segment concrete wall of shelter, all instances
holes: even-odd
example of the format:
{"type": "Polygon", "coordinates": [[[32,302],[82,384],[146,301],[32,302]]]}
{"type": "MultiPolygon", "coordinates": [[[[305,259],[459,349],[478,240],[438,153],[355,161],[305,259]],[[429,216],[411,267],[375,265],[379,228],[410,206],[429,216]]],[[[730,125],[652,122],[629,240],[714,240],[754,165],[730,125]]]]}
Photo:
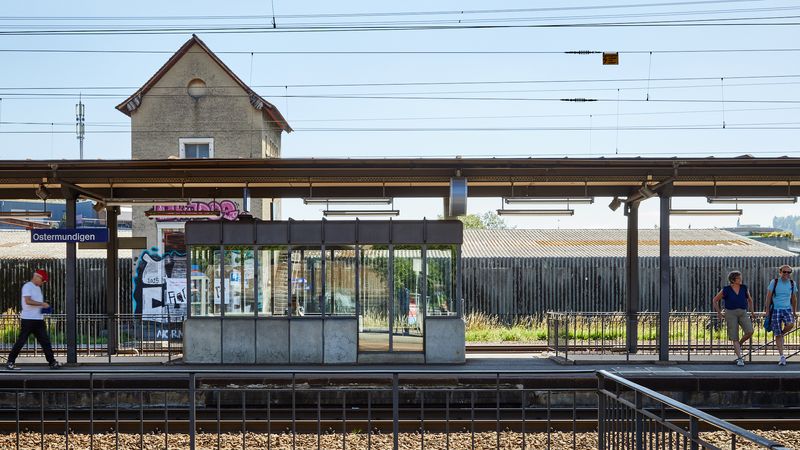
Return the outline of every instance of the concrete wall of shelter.
{"type": "Polygon", "coordinates": [[[183,358],[186,363],[207,363],[216,364],[221,361],[221,343],[222,325],[220,319],[215,317],[207,318],[187,318],[183,323],[183,358]]]}
{"type": "Polygon", "coordinates": [[[256,364],[288,364],[290,360],[289,335],[290,320],[287,318],[260,318],[256,320],[256,340],[255,344],[256,364]]]}
{"type": "Polygon", "coordinates": [[[425,362],[432,364],[456,364],[465,363],[465,323],[462,318],[454,317],[441,317],[433,318],[429,317],[425,323],[425,362]]]}
{"type": "Polygon", "coordinates": [[[435,318],[426,321],[426,338],[424,361],[420,353],[401,353],[357,354],[358,327],[356,318],[339,318],[331,319],[313,318],[291,319],[286,318],[220,317],[188,318],[184,323],[184,359],[186,363],[235,364],[314,364],[403,363],[457,364],[465,363],[465,324],[462,318],[435,318]]]}
{"type": "Polygon", "coordinates": [[[324,364],[353,364],[357,362],[357,344],[358,322],[356,318],[337,318],[325,320],[323,333],[324,341],[324,364]]]}
{"type": "Polygon", "coordinates": [[[252,364],[256,362],[256,320],[253,316],[247,317],[239,317],[229,316],[221,319],[222,327],[222,357],[221,362],[227,364],[252,364]]]}
{"type": "Polygon", "coordinates": [[[312,364],[320,364],[324,362],[323,343],[323,320],[320,318],[304,318],[290,321],[289,333],[290,353],[290,363],[295,364],[301,363],[312,364]]]}

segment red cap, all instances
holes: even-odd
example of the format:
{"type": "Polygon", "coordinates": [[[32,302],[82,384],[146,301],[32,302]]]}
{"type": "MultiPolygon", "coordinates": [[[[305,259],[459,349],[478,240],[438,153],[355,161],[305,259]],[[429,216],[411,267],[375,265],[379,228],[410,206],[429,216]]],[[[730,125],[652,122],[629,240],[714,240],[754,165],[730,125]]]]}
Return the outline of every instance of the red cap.
{"type": "Polygon", "coordinates": [[[47,282],[49,278],[48,272],[42,269],[37,269],[35,272],[35,274],[39,275],[45,283],[46,282],[47,282]]]}

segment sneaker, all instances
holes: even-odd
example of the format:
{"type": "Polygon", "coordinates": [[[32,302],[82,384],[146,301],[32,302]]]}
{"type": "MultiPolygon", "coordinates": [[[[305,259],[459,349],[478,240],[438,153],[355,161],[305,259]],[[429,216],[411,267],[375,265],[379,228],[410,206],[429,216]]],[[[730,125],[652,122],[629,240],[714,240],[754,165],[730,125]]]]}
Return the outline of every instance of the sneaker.
{"type": "Polygon", "coordinates": [[[786,366],[786,360],[785,356],[781,355],[780,358],[778,365],[781,366],[786,366]]]}
{"type": "Polygon", "coordinates": [[[736,365],[742,367],[745,365],[745,364],[742,358],[738,358],[736,361],[736,365]]]}
{"type": "Polygon", "coordinates": [[[62,367],[60,363],[57,361],[52,362],[54,363],[49,364],[49,368],[52,370],[60,369],[62,367]]]}
{"type": "Polygon", "coordinates": [[[5,366],[7,370],[14,370],[17,368],[14,362],[8,362],[5,366]]]}

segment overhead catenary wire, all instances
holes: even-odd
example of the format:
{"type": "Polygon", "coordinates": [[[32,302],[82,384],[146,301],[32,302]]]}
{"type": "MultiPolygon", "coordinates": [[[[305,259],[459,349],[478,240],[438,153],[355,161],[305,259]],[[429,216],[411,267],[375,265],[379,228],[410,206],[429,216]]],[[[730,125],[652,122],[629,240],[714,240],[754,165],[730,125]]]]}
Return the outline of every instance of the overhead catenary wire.
{"type": "Polygon", "coordinates": [[[307,14],[274,14],[274,4],[271,16],[261,15],[190,15],[142,16],[6,16],[5,20],[73,20],[77,19],[94,20],[123,20],[127,21],[178,20],[188,20],[203,19],[207,20],[222,19],[226,20],[243,19],[266,19],[273,17],[280,19],[313,18],[358,17],[384,17],[416,15],[452,15],[539,12],[615,9],[636,9],[652,7],[667,7],[740,3],[751,3],[755,0],[696,0],[694,1],[681,1],[638,3],[621,3],[569,6],[557,6],[530,8],[499,9],[457,10],[404,11],[317,13],[307,14]]]}
{"type": "MultiPolygon", "coordinates": [[[[505,115],[488,115],[470,116],[466,115],[430,116],[405,116],[330,118],[293,118],[291,122],[357,122],[380,121],[408,121],[459,120],[477,120],[508,119],[585,117],[587,114],[577,113],[570,114],[527,114],[505,115]]],[[[699,114],[720,113],[722,109],[702,109],[698,110],[677,110],[659,111],[621,112],[620,116],[684,115],[689,114],[699,114]]],[[[800,106],[793,107],[743,108],[726,108],[726,112],[754,112],[800,110],[800,106]]],[[[22,121],[4,121],[0,124],[13,125],[49,125],[53,123],[57,126],[74,126],[74,122],[44,122],[22,121]]],[[[98,127],[123,127],[127,128],[131,126],[130,122],[86,122],[87,126],[98,127]]],[[[215,121],[211,122],[194,122],[199,125],[228,124],[226,123],[236,124],[240,121],[215,121]]],[[[616,116],[616,113],[594,113],[590,116],[616,116]]],[[[265,123],[278,123],[273,120],[264,120],[265,123]]],[[[159,122],[162,126],[168,124],[167,122],[159,122]]]]}
{"type": "MultiPolygon", "coordinates": [[[[279,84],[271,84],[251,85],[250,88],[319,88],[342,87],[374,87],[397,86],[429,86],[452,85],[485,85],[512,84],[558,84],[647,82],[648,78],[629,77],[631,78],[603,78],[545,79],[480,80],[428,81],[392,82],[331,83],[279,84]]],[[[71,86],[39,86],[0,86],[0,90],[49,90],[68,89],[85,91],[98,90],[135,90],[140,86],[85,86],[81,85],[71,86]]],[[[754,75],[726,75],[725,78],[729,80],[766,79],[800,78],[800,74],[756,74],[754,75]]],[[[670,77],[649,78],[652,81],[719,81],[720,75],[714,76],[670,77]]],[[[154,86],[149,89],[154,92],[163,89],[185,89],[185,86],[154,86]]],[[[241,88],[236,84],[222,84],[213,86],[217,88],[241,88]]]]}
{"type": "Polygon", "coordinates": [[[464,24],[460,23],[452,24],[418,25],[412,24],[368,25],[318,25],[286,26],[278,29],[263,25],[239,26],[146,27],[134,28],[96,28],[54,29],[0,30],[0,35],[9,36],[57,36],[80,35],[164,35],[192,33],[219,34],[311,33],[350,32],[405,31],[479,30],[502,29],[592,28],[663,27],[750,27],[754,26],[765,27],[784,27],[800,25],[800,15],[784,15],[780,16],[757,16],[722,18],[637,21],[611,21],[607,22],[543,23],[508,24],[504,23],[464,24]]]}
{"type": "MultiPolygon", "coordinates": [[[[517,131],[617,131],[621,130],[630,131],[687,130],[719,130],[719,124],[711,124],[641,125],[594,127],[584,125],[574,126],[538,126],[534,127],[518,126],[492,127],[318,127],[294,128],[294,132],[494,132],[517,131]]],[[[737,130],[795,130],[800,129],[800,122],[763,122],[759,123],[749,123],[729,124],[726,129],[737,130]]],[[[69,134],[75,131],[57,130],[51,129],[50,131],[42,130],[12,130],[0,131],[3,134],[69,134]]],[[[193,129],[170,129],[158,128],[148,129],[133,128],[132,132],[139,133],[189,132],[193,129]]],[[[210,133],[219,132],[261,132],[261,128],[219,128],[203,130],[210,133]]],[[[100,134],[129,134],[132,130],[93,130],[89,128],[85,133],[100,134]]],[[[49,125],[54,126],[54,122],[49,125]]]]}
{"type": "MultiPolygon", "coordinates": [[[[561,54],[576,55],[589,55],[603,53],[598,50],[300,50],[296,51],[270,50],[260,51],[256,50],[230,51],[221,50],[213,52],[217,54],[240,55],[279,55],[296,56],[319,55],[557,55],[561,54]]],[[[38,53],[71,54],[111,54],[130,55],[134,54],[151,55],[173,55],[175,50],[136,50],[114,49],[64,49],[42,48],[0,48],[0,53],[27,53],[34,54],[38,53]]],[[[767,53],[800,52],[800,48],[735,48],[693,49],[630,50],[615,50],[621,54],[677,54],[708,53],[767,53]]],[[[191,51],[187,53],[202,53],[195,51],[191,51]]]]}

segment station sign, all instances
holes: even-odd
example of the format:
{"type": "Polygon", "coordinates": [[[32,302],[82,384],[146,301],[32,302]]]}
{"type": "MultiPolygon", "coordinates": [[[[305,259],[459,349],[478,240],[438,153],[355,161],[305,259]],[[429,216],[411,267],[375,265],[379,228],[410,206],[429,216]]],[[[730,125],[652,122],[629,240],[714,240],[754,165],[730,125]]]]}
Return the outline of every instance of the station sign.
{"type": "Polygon", "coordinates": [[[96,242],[108,242],[108,230],[105,228],[83,228],[81,229],[37,229],[31,230],[31,243],[73,243],[96,242]]]}

